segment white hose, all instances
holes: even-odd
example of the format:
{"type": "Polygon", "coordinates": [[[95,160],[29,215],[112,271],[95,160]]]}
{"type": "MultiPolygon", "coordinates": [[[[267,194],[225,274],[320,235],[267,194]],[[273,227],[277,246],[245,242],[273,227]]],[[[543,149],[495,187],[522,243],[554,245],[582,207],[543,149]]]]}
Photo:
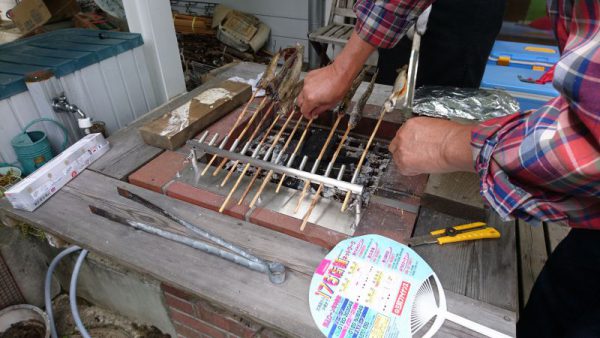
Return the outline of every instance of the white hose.
{"type": "Polygon", "coordinates": [[[71,311],[75,322],[83,338],[92,338],[88,332],[81,321],[77,307],[76,297],[76,293],[77,281],[80,269],[83,262],[89,250],[83,249],[79,255],[75,265],[71,279],[69,295],[71,311]]]}
{"type": "Polygon", "coordinates": [[[67,255],[76,251],[80,250],[81,248],[77,246],[71,246],[58,254],[51,262],[48,269],[45,279],[44,292],[44,296],[46,311],[49,320],[51,331],[51,338],[58,338],[53,316],[52,308],[51,295],[51,286],[52,276],[55,269],[58,263],[67,255]]]}

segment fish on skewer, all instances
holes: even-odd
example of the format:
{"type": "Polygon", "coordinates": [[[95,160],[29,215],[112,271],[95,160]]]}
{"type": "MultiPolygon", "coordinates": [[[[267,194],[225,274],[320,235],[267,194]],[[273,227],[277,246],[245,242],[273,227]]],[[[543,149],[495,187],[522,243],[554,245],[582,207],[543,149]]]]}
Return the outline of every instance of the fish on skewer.
{"type": "Polygon", "coordinates": [[[348,125],[350,129],[354,129],[358,124],[358,123],[362,117],[363,112],[367,102],[372,93],[376,79],[378,74],[378,70],[373,74],[373,75],[371,80],[367,88],[356,104],[353,108],[349,115],[349,120],[348,125]]]}
{"type": "MultiPolygon", "coordinates": [[[[351,87],[345,95],[343,99],[335,110],[337,117],[325,143],[324,144],[312,168],[311,173],[315,172],[332,139],[333,134],[334,134],[341,119],[350,105],[352,97],[353,97],[360,84],[364,78],[366,72],[366,68],[363,68],[359,74],[355,78],[352,83],[351,87]]],[[[294,211],[296,213],[300,208],[302,202],[307,192],[310,185],[310,180],[305,180],[304,186],[297,203],[296,207],[294,211]]]]}
{"type": "MultiPolygon", "coordinates": [[[[273,79],[266,84],[265,90],[272,100],[272,104],[278,102],[277,97],[277,91],[280,87],[283,81],[289,72],[295,60],[298,56],[298,52],[294,52],[292,56],[287,59],[282,67],[279,72],[277,72],[273,79]]],[[[252,118],[248,122],[244,129],[238,137],[236,141],[241,141],[243,137],[263,106],[262,105],[257,109],[256,109],[252,118]]],[[[229,159],[224,158],[213,172],[212,176],[216,176],[225,165],[229,159]]]]}
{"type": "MultiPolygon", "coordinates": [[[[280,52],[275,53],[265,71],[262,75],[259,81],[256,86],[257,90],[253,92],[251,97],[246,104],[243,109],[226,136],[222,139],[220,147],[224,147],[233,132],[239,124],[245,115],[250,104],[254,99],[256,95],[260,89],[266,89],[270,83],[274,80],[275,76],[275,72],[277,67],[278,61],[281,55],[281,50],[280,52]]],[[[216,159],[218,155],[214,154],[213,155],[204,169],[201,173],[202,177],[208,170],[216,159]]],[[[257,111],[261,110],[264,106],[268,97],[266,94],[265,96],[261,101],[257,110],[257,111]]]]}
{"type": "MultiPolygon", "coordinates": [[[[263,159],[267,161],[276,144],[277,144],[282,134],[296,112],[295,101],[296,98],[302,89],[304,84],[303,80],[299,80],[294,86],[287,96],[286,100],[281,104],[279,113],[284,115],[291,110],[291,112],[286,121],[273,141],[266,153],[263,159]]],[[[262,168],[257,168],[252,179],[238,202],[238,205],[242,205],[241,204],[249,192],[252,186],[261,172],[262,168]]],[[[300,122],[301,118],[299,118],[292,132],[288,138],[275,161],[276,165],[278,163],[290,142],[300,122]]],[[[251,204],[252,207],[268,182],[273,174],[273,170],[270,170],[264,180],[254,197],[251,204]]]]}
{"type": "MultiPolygon", "coordinates": [[[[351,183],[355,183],[357,179],[368,151],[371,145],[385,115],[393,110],[398,100],[406,98],[407,82],[407,71],[408,67],[404,66],[396,79],[392,92],[386,101],[385,101],[376,124],[358,162],[352,178],[351,183]]],[[[341,209],[342,213],[347,210],[351,195],[351,191],[348,191],[343,202],[341,209]]]]}

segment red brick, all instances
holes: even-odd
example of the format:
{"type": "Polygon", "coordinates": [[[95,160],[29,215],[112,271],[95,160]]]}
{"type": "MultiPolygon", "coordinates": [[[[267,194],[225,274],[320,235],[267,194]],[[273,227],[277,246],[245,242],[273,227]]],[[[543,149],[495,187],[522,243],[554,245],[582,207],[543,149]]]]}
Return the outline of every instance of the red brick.
{"type": "Polygon", "coordinates": [[[176,309],[186,313],[190,315],[194,315],[195,313],[194,309],[193,304],[187,301],[180,298],[174,296],[168,293],[165,293],[165,301],[168,306],[176,309]]]}
{"type": "Polygon", "coordinates": [[[378,234],[395,240],[402,243],[411,237],[417,216],[415,213],[410,212],[400,209],[378,204],[371,203],[367,208],[354,234],[356,236],[367,234],[378,234]]]}
{"type": "Polygon", "coordinates": [[[213,338],[227,338],[229,334],[203,321],[196,318],[190,316],[184,313],[174,309],[170,309],[171,317],[174,323],[177,325],[177,323],[182,324],[199,332],[207,335],[213,338]]]}
{"type": "Polygon", "coordinates": [[[307,224],[304,231],[300,231],[301,221],[302,220],[267,209],[257,208],[250,216],[251,222],[265,227],[321,246],[327,249],[331,249],[342,240],[347,238],[347,235],[310,223],[307,224]]]}
{"type": "Polygon", "coordinates": [[[176,152],[170,151],[165,151],[157,157],[132,174],[128,178],[129,182],[135,185],[157,192],[162,193],[162,187],[174,178],[177,172],[181,170],[185,167],[185,156],[176,152]]]}
{"type": "Polygon", "coordinates": [[[174,324],[176,331],[178,335],[178,337],[191,338],[201,338],[205,335],[193,329],[181,324],[177,323],[174,324]]]}
{"type": "MultiPolygon", "coordinates": [[[[175,182],[169,186],[166,193],[169,196],[212,210],[218,211],[225,199],[223,196],[197,188],[181,182],[175,182]]],[[[248,204],[237,205],[237,200],[232,199],[225,209],[223,213],[227,215],[241,219],[243,219],[249,210],[248,204]]]]}
{"type": "Polygon", "coordinates": [[[405,176],[400,174],[396,165],[393,161],[391,161],[380,179],[378,186],[378,190],[374,194],[404,201],[403,202],[411,203],[413,199],[417,206],[423,194],[428,180],[428,175],[405,176]]]}
{"type": "Polygon", "coordinates": [[[196,313],[196,317],[237,336],[248,338],[254,337],[256,333],[262,329],[262,325],[257,323],[252,320],[238,316],[226,310],[218,308],[204,301],[200,300],[195,303],[196,313]]]}
{"type": "Polygon", "coordinates": [[[169,294],[178,298],[189,301],[194,301],[198,298],[197,297],[193,295],[175,287],[171,286],[167,284],[161,283],[161,287],[165,295],[169,294]]]}

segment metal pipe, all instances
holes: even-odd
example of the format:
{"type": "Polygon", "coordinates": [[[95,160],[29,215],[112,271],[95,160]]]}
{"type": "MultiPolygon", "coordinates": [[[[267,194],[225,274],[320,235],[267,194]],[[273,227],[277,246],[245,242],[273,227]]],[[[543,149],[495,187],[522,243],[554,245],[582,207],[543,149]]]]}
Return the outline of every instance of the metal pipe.
{"type": "MultiPolygon", "coordinates": [[[[325,9],[325,1],[321,0],[308,0],[308,31],[313,32],[320,28],[320,27],[324,25],[325,9]]],[[[314,48],[309,48],[309,65],[311,69],[318,68],[320,63],[319,61],[319,57],[314,48]]]]}
{"type": "Polygon", "coordinates": [[[128,219],[112,213],[100,208],[89,205],[91,212],[115,222],[130,226],[136,229],[168,239],[204,252],[210,254],[217,256],[229,261],[248,268],[252,270],[268,274],[272,282],[277,283],[281,283],[285,277],[285,267],[283,267],[283,277],[279,271],[281,268],[280,263],[250,260],[237,254],[219,248],[210,244],[148,225],[134,220],[128,219]]]}
{"type": "Polygon", "coordinates": [[[362,185],[355,184],[311,173],[277,164],[259,159],[246,156],[232,152],[225,151],[209,145],[205,143],[200,144],[195,140],[189,140],[187,144],[209,153],[239,161],[248,163],[254,166],[284,174],[301,179],[313,181],[317,183],[322,183],[327,186],[339,188],[341,190],[357,194],[362,194],[364,189],[362,185]]]}

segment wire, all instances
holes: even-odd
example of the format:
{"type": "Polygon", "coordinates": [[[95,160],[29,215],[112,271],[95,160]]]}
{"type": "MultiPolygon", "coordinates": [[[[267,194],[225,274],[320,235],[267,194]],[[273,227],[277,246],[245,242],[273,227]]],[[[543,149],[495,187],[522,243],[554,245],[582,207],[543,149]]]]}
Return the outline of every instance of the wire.
{"type": "Polygon", "coordinates": [[[82,322],[77,308],[76,295],[77,280],[81,266],[89,250],[83,249],[79,255],[75,265],[71,279],[69,295],[70,301],[70,305],[73,318],[79,331],[83,338],[92,338],[88,332],[82,322]]]}

